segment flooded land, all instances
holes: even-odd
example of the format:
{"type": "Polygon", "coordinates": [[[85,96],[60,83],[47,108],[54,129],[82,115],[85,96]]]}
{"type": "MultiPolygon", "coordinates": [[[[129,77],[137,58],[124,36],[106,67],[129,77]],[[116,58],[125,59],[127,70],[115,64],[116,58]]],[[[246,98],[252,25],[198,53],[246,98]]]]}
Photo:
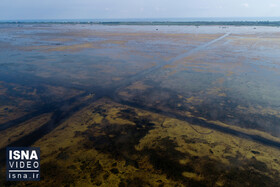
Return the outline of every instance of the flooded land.
{"type": "Polygon", "coordinates": [[[280,186],[280,27],[223,26],[179,26],[71,24],[0,24],[0,186],[239,186],[280,186]],[[5,157],[6,147],[21,147],[41,147],[41,182],[6,182],[5,157]]]}

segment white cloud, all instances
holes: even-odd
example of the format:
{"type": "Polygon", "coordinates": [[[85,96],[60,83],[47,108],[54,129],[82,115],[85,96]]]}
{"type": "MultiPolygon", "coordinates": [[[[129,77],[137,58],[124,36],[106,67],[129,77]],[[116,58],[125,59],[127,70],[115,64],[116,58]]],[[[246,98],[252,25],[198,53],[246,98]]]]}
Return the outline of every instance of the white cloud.
{"type": "Polygon", "coordinates": [[[249,4],[247,3],[243,3],[242,6],[248,8],[249,6],[249,4]]]}
{"type": "Polygon", "coordinates": [[[279,6],[276,4],[271,3],[272,4],[269,4],[270,9],[271,8],[275,8],[279,6]]]}

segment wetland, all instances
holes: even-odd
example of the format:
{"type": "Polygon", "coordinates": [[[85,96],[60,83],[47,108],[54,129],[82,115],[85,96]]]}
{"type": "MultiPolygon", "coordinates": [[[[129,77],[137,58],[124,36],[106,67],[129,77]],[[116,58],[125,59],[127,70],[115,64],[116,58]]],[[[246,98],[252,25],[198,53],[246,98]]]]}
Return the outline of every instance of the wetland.
{"type": "Polygon", "coordinates": [[[253,26],[229,26],[223,27],[215,25],[194,26],[188,25],[136,25],[32,23],[16,24],[1,23],[0,29],[0,186],[239,186],[280,186],[280,52],[280,31],[279,27],[253,26]],[[41,182],[5,182],[5,155],[6,147],[21,147],[41,147],[41,182]]]}

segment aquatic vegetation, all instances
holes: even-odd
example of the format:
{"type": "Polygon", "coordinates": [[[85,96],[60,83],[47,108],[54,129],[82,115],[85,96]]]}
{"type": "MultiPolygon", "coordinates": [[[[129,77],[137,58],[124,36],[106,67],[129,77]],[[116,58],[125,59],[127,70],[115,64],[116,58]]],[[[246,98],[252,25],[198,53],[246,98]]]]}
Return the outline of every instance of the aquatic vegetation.
{"type": "Polygon", "coordinates": [[[5,163],[5,146],[35,146],[41,148],[41,179],[40,183],[26,182],[15,183],[3,181],[5,173],[3,166],[0,173],[0,186],[140,186],[216,186],[251,186],[257,184],[261,186],[279,186],[280,164],[279,158],[280,140],[280,120],[279,49],[279,31],[275,28],[266,28],[254,29],[229,27],[225,30],[218,27],[184,27],[152,26],[119,26],[89,25],[51,25],[47,27],[22,25],[21,32],[13,25],[0,26],[0,80],[0,162],[5,163]]]}
{"type": "MultiPolygon", "coordinates": [[[[279,172],[280,164],[278,160],[279,150],[275,148],[269,148],[253,141],[229,135],[185,122],[176,119],[115,103],[107,99],[100,99],[75,114],[33,145],[41,147],[42,169],[42,179],[39,186],[62,185],[130,185],[135,179],[149,185],[214,185],[218,186],[227,185],[237,185],[245,182],[249,185],[256,182],[266,184],[279,184],[279,172]]],[[[14,184],[17,185],[34,184],[27,182],[14,184]]]]}

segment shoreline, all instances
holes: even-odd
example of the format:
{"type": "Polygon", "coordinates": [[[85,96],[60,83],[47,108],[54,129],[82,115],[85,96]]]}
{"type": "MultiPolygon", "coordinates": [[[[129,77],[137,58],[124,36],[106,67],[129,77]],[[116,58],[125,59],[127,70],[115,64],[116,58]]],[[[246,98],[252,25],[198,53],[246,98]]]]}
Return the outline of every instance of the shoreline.
{"type": "Polygon", "coordinates": [[[162,21],[154,21],[148,22],[150,21],[140,22],[135,21],[131,22],[101,22],[81,21],[0,21],[0,24],[82,24],[93,25],[91,24],[100,25],[120,25],[147,26],[263,26],[276,27],[280,27],[280,21],[198,21],[182,22],[162,21]]]}

